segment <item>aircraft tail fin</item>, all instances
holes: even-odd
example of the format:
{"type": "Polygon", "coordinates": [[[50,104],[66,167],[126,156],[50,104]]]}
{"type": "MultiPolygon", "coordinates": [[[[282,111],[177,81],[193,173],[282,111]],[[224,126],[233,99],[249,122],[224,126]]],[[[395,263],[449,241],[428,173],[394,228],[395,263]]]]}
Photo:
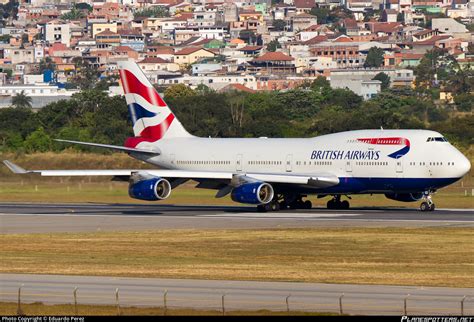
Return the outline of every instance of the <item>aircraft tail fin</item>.
{"type": "Polygon", "coordinates": [[[124,61],[118,63],[120,73],[121,83],[126,99],[133,125],[134,137],[128,138],[124,146],[131,148],[136,148],[144,142],[152,143],[162,139],[182,137],[193,137],[185,129],[153,86],[139,67],[135,62],[124,61]]]}

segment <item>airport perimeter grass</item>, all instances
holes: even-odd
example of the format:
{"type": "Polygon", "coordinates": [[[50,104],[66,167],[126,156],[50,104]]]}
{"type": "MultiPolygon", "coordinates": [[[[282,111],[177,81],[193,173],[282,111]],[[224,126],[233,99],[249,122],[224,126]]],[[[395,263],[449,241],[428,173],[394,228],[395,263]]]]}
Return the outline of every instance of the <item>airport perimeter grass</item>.
{"type": "Polygon", "coordinates": [[[244,230],[166,230],[142,232],[108,232],[0,235],[0,273],[21,273],[178,278],[277,281],[434,286],[465,287],[474,287],[474,229],[443,227],[439,228],[339,228],[244,230]]]}
{"type": "MultiPolygon", "coordinates": [[[[40,303],[32,303],[30,304],[22,304],[21,308],[23,315],[30,316],[69,316],[73,315],[82,316],[108,316],[119,315],[119,313],[116,306],[98,305],[78,305],[76,315],[74,305],[70,304],[52,305],[47,305],[40,303]]],[[[160,315],[173,316],[221,316],[223,311],[211,310],[183,309],[167,309],[165,314],[164,309],[159,307],[120,307],[120,315],[128,316],[156,316],[160,315]]],[[[334,316],[339,314],[331,313],[303,312],[297,311],[289,311],[291,312],[281,311],[257,310],[259,311],[228,311],[224,315],[233,316],[282,316],[290,314],[293,316],[334,316]]],[[[0,302],[0,315],[10,316],[17,315],[17,303],[0,302]]]]}

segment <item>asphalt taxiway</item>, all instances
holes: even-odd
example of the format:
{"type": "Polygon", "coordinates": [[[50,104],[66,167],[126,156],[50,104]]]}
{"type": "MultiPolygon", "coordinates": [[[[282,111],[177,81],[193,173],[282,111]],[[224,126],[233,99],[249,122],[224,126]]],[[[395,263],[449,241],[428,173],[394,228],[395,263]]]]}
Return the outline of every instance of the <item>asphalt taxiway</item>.
{"type": "Polygon", "coordinates": [[[422,212],[416,209],[398,208],[355,208],[348,210],[331,210],[320,208],[314,208],[310,210],[291,210],[275,212],[261,213],[257,212],[254,207],[208,206],[194,206],[126,204],[46,204],[24,203],[0,203],[0,233],[34,233],[67,232],[109,231],[166,229],[231,229],[262,228],[296,228],[319,227],[430,227],[437,226],[460,227],[474,227],[474,209],[438,209],[433,212],[422,212]]]}

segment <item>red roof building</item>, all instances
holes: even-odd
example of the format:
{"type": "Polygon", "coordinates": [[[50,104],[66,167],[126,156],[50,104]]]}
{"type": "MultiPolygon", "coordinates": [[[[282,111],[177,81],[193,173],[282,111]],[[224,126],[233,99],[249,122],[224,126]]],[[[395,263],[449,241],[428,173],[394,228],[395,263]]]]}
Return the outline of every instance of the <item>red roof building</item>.
{"type": "Polygon", "coordinates": [[[292,74],[296,73],[296,68],[293,62],[294,58],[285,54],[281,52],[268,52],[263,55],[252,60],[249,63],[250,66],[246,69],[250,72],[265,74],[292,74]]]}
{"type": "Polygon", "coordinates": [[[219,92],[225,92],[238,91],[250,93],[255,93],[256,91],[245,86],[241,84],[235,83],[233,83],[226,86],[219,90],[219,92]]]}

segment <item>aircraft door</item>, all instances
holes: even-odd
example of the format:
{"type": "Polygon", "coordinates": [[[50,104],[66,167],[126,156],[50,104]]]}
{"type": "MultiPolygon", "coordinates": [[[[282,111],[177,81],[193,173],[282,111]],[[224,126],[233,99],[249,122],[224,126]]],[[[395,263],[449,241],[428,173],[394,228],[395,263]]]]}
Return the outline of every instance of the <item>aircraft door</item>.
{"type": "Polygon", "coordinates": [[[170,157],[170,162],[172,167],[175,168],[176,166],[175,158],[176,160],[175,154],[171,154],[170,157]]]}
{"type": "Polygon", "coordinates": [[[352,165],[350,160],[347,160],[346,162],[346,166],[345,168],[346,172],[351,173],[352,173],[352,165]]]}
{"type": "Polygon", "coordinates": [[[242,154],[238,154],[236,160],[236,171],[242,171],[242,154]]]}
{"type": "Polygon", "coordinates": [[[290,153],[288,156],[287,154],[286,161],[286,172],[292,172],[292,156],[290,153]]]}
{"type": "Polygon", "coordinates": [[[396,171],[397,177],[402,177],[403,175],[403,163],[402,159],[399,158],[395,160],[396,164],[396,171]]]}

